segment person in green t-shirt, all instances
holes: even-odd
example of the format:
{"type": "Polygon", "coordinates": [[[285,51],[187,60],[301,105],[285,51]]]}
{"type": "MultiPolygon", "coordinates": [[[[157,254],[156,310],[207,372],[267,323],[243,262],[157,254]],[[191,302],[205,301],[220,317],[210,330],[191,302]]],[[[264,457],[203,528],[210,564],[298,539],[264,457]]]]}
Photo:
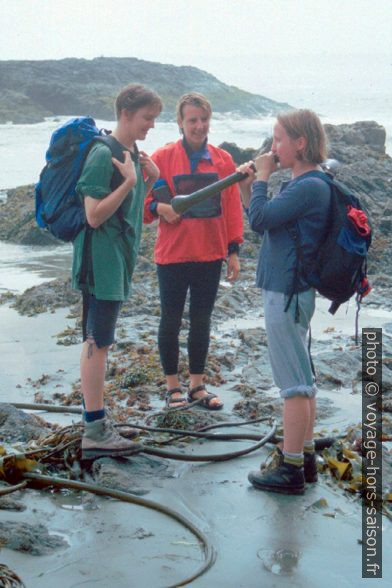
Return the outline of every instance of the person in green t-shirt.
{"type": "Polygon", "coordinates": [[[72,285],[83,292],[83,343],[81,355],[81,385],[85,410],[84,415],[85,426],[82,438],[82,459],[93,459],[104,456],[127,455],[140,451],[141,445],[126,439],[117,433],[105,416],[104,399],[104,387],[107,355],[110,346],[114,341],[114,333],[118,315],[122,302],[128,298],[132,276],[140,243],[143,215],[144,198],[159,176],[159,169],[146,153],[137,149],[136,141],[145,139],[162,109],[161,99],[156,93],[138,84],[132,84],[122,89],[115,102],[117,125],[111,136],[120,144],[124,154],[123,162],[113,158],[108,146],[99,142],[90,150],[77,185],[77,193],[83,198],[88,226],[75,238],[72,277],[72,285]],[[123,181],[113,189],[111,185],[115,173],[120,173],[123,181]]]}

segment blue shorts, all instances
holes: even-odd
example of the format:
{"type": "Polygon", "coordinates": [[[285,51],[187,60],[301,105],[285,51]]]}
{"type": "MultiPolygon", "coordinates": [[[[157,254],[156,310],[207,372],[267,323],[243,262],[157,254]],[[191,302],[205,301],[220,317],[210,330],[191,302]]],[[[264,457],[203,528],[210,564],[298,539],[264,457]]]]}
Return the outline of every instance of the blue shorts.
{"type": "Polygon", "coordinates": [[[94,295],[83,293],[83,319],[82,323],[83,341],[86,341],[88,337],[94,339],[97,348],[101,348],[112,345],[115,340],[114,336],[117,319],[122,303],[121,301],[114,301],[100,300],[96,299],[94,295]]]}

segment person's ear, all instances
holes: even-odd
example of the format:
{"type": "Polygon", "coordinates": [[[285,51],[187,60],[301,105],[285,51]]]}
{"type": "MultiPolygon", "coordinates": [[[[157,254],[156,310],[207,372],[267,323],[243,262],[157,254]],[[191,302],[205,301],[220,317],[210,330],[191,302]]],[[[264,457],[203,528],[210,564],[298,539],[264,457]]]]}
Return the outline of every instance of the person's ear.
{"type": "Polygon", "coordinates": [[[125,121],[130,122],[132,119],[134,115],[134,112],[132,111],[126,110],[128,109],[124,109],[121,111],[121,115],[125,121]]]}
{"type": "Polygon", "coordinates": [[[297,139],[296,140],[296,146],[297,158],[302,161],[305,150],[307,143],[307,141],[305,137],[302,136],[297,139]]]}

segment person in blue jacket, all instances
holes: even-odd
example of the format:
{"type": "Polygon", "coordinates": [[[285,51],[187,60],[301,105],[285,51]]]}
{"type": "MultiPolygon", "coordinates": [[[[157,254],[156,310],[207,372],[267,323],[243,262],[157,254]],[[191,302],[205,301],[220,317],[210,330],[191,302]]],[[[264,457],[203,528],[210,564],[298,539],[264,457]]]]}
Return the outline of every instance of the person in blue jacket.
{"type": "Polygon", "coordinates": [[[239,171],[248,173],[248,177],[240,183],[242,199],[252,230],[264,236],[257,266],[257,284],[262,290],[269,356],[275,384],[279,387],[283,402],[283,426],[284,434],[283,447],[278,450],[277,464],[272,469],[264,468],[249,474],[249,481],[258,489],[291,494],[303,494],[306,482],[315,482],[317,478],[313,433],[316,411],[316,390],[311,360],[307,346],[306,338],[315,308],[315,290],[308,285],[300,273],[301,263],[309,263],[315,256],[318,248],[326,235],[330,202],[330,189],[320,165],[326,157],[326,137],[321,123],[316,114],[309,110],[297,110],[279,115],[275,124],[271,151],[256,158],[255,162],[256,172],[250,167],[251,162],[238,167],[239,171]],[[283,169],[291,169],[291,179],[283,184],[279,192],[270,199],[267,195],[269,176],[278,169],[278,165],[283,169]],[[291,225],[296,228],[299,239],[299,255],[290,229],[291,225]]]}

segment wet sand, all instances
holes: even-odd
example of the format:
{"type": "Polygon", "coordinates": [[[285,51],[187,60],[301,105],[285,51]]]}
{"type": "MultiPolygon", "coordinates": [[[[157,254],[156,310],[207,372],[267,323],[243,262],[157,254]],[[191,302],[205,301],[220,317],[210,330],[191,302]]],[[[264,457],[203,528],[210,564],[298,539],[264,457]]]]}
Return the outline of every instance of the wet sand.
{"type": "MultiPolygon", "coordinates": [[[[320,482],[308,488],[304,497],[287,497],[259,492],[248,485],[247,474],[252,469],[257,469],[271,449],[266,447],[250,455],[230,462],[195,464],[170,460],[162,466],[169,469],[167,476],[161,472],[147,475],[142,465],[151,458],[141,456],[127,460],[131,474],[135,470],[135,486],[148,492],[146,497],[169,506],[185,515],[209,537],[218,553],[216,563],[207,573],[191,585],[203,587],[254,588],[289,586],[327,588],[334,584],[352,588],[370,581],[361,579],[361,507],[358,499],[344,493],[325,475],[320,476],[320,482]],[[325,508],[311,507],[322,497],[328,502],[325,508]]],[[[51,494],[29,490],[19,495],[28,508],[21,514],[0,511],[0,521],[19,520],[46,524],[50,533],[61,535],[70,546],[51,555],[37,557],[2,549],[1,560],[19,574],[29,588],[73,588],[79,586],[126,588],[137,586],[160,587],[172,584],[191,574],[202,562],[202,554],[194,536],[166,516],[142,507],[64,491],[51,494]]],[[[63,309],[33,317],[22,317],[7,306],[1,306],[0,319],[4,327],[0,336],[0,369],[3,375],[0,386],[1,401],[32,401],[31,388],[26,378],[39,378],[43,372],[53,376],[52,384],[65,390],[78,375],[79,346],[57,346],[54,336],[64,324],[67,311],[63,309]]],[[[328,434],[359,422],[361,417],[361,397],[343,389],[328,391],[320,390],[320,398],[340,409],[317,423],[317,430],[328,434]]],[[[200,453],[219,453],[245,447],[247,443],[194,442],[191,450],[200,453]]],[[[384,580],[378,580],[378,585],[387,586],[392,575],[392,564],[387,555],[392,544],[390,523],[384,516],[384,580]]],[[[218,390],[225,400],[228,420],[232,420],[231,410],[238,394],[224,385],[218,390]]],[[[41,414],[46,420],[63,424],[78,420],[75,415],[41,414]]],[[[353,324],[350,316],[338,329],[351,329],[353,324]]],[[[252,426],[247,431],[259,433],[266,428],[252,426]]],[[[322,326],[322,318],[314,324],[322,326]]]]}
{"type": "MultiPolygon", "coordinates": [[[[200,587],[258,588],[262,586],[281,588],[286,586],[327,588],[331,586],[354,587],[367,584],[370,580],[361,580],[361,510],[359,502],[322,480],[308,489],[303,497],[290,497],[258,492],[247,484],[247,471],[257,468],[268,451],[264,450],[250,456],[221,464],[186,465],[174,466],[173,477],[143,478],[149,498],[170,506],[186,516],[208,536],[217,552],[216,563],[206,574],[191,584],[200,587]],[[321,499],[327,500],[327,506],[320,508],[312,505],[321,499]]],[[[26,522],[45,523],[51,533],[59,534],[69,543],[69,547],[51,556],[37,557],[3,549],[1,559],[22,577],[28,588],[73,588],[80,586],[123,588],[142,586],[157,588],[174,584],[194,572],[202,562],[201,553],[194,536],[165,516],[141,507],[98,498],[86,499],[86,495],[76,497],[61,493],[51,497],[43,493],[28,491],[22,496],[29,509],[22,515],[0,512],[1,520],[14,519],[21,515],[26,522]]],[[[376,583],[381,586],[390,586],[392,567],[388,554],[391,546],[391,527],[384,518],[383,540],[384,544],[384,578],[376,583]]],[[[212,447],[209,442],[203,451],[226,451],[228,446],[212,447]]],[[[139,462],[145,458],[139,456],[133,459],[139,462]]]]}
{"type": "MultiPolygon", "coordinates": [[[[217,552],[216,562],[206,574],[191,584],[197,588],[283,588],[287,586],[317,588],[328,588],[332,585],[353,588],[371,583],[361,577],[361,503],[355,495],[347,494],[324,473],[317,484],[308,486],[304,496],[290,497],[260,492],[252,488],[247,481],[247,472],[257,468],[271,450],[269,446],[249,455],[229,462],[196,464],[139,456],[121,461],[133,477],[137,493],[146,492],[146,498],[168,505],[187,517],[208,536],[217,552]],[[328,503],[323,507],[311,506],[323,498],[328,503]]],[[[33,556],[3,548],[0,560],[18,573],[28,588],[71,588],[93,586],[98,588],[163,587],[180,581],[194,572],[204,560],[195,536],[164,515],[138,506],[66,491],[53,493],[29,490],[13,495],[28,507],[23,513],[0,511],[0,521],[16,520],[45,524],[50,533],[62,536],[69,546],[46,556],[33,556]]],[[[51,375],[50,386],[65,391],[78,377],[79,345],[59,346],[55,337],[67,324],[68,308],[32,317],[21,316],[6,304],[0,308],[0,401],[5,402],[33,402],[34,391],[28,379],[36,380],[44,373],[51,375]]],[[[320,399],[336,408],[317,421],[317,430],[325,435],[361,421],[361,395],[341,388],[320,391],[320,399]]],[[[354,326],[353,309],[336,317],[328,315],[325,301],[318,300],[318,311],[313,323],[313,337],[317,340],[351,334],[354,326]]],[[[377,581],[377,586],[390,586],[392,563],[389,553],[392,546],[392,526],[387,518],[383,516],[383,579],[377,581]]],[[[391,337],[391,312],[368,307],[361,315],[360,326],[385,326],[385,336],[391,337]]],[[[187,445],[186,450],[198,453],[220,453],[246,447],[248,442],[206,442],[187,445]]],[[[218,326],[214,334],[217,339],[231,333],[235,344],[234,332],[241,326],[262,327],[262,317],[254,316],[242,323],[231,318],[218,326]]],[[[233,389],[231,380],[219,387],[219,393],[223,396],[228,420],[233,420],[232,409],[240,394],[233,389]]],[[[74,415],[41,414],[46,420],[63,424],[78,420],[74,415]]],[[[267,428],[252,425],[245,430],[259,433],[267,428]]]]}

